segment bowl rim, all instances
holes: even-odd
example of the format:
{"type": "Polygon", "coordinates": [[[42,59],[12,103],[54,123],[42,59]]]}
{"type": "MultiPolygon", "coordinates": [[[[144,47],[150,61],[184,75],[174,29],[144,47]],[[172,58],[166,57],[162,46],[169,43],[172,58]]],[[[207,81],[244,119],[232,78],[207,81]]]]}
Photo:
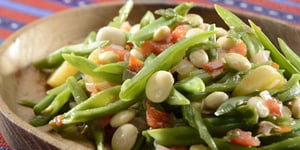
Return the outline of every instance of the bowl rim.
{"type": "MultiPolygon", "coordinates": [[[[58,16],[64,16],[79,11],[87,10],[93,8],[108,6],[119,6],[124,3],[119,1],[120,2],[114,2],[96,3],[80,7],[72,8],[67,9],[39,19],[27,24],[18,30],[13,33],[7,38],[3,42],[0,46],[0,54],[5,51],[8,46],[12,43],[22,34],[34,26],[36,26],[42,23],[58,16]]],[[[40,139],[45,139],[46,137],[48,141],[44,141],[50,144],[59,148],[61,148],[66,145],[62,142],[43,132],[39,129],[30,125],[30,124],[15,114],[7,105],[7,104],[0,94],[0,113],[7,119],[15,124],[19,127],[31,133],[40,139]]],[[[261,15],[258,17],[275,22],[287,27],[291,27],[296,28],[300,31],[300,26],[289,24],[288,22],[274,18],[265,15],[261,15]]],[[[135,2],[135,5],[158,5],[156,4],[166,5],[170,6],[179,4],[179,2],[170,3],[164,2],[166,1],[160,2],[156,2],[158,1],[153,2],[135,2]]],[[[251,17],[257,15],[257,13],[251,12],[247,12],[236,9],[230,9],[233,13],[251,17]]],[[[207,5],[200,5],[194,2],[195,6],[193,7],[201,8],[214,9],[213,6],[207,5]]],[[[4,139],[6,138],[4,135],[4,139]]]]}

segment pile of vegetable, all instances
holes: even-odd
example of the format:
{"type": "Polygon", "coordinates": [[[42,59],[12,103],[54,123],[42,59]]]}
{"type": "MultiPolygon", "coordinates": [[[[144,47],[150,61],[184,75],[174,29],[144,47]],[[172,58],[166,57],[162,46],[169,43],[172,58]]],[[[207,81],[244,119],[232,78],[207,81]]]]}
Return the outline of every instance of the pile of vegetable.
{"type": "Polygon", "coordinates": [[[75,126],[95,142],[95,146],[100,150],[110,148],[115,150],[144,149],[183,149],[196,150],[209,149],[213,150],[222,149],[260,150],[269,149],[300,149],[300,88],[299,81],[300,59],[282,39],[278,38],[282,54],[256,24],[249,20],[249,26],[232,13],[220,6],[215,5],[215,10],[228,26],[228,30],[213,24],[205,23],[201,15],[189,13],[193,3],[182,3],[174,8],[160,9],[153,12],[147,11],[138,24],[131,25],[127,19],[133,7],[133,2],[129,0],[120,9],[119,14],[106,26],[100,28],[98,32],[91,32],[82,43],[63,47],[33,65],[42,70],[53,71],[46,82],[51,88],[47,92],[45,97],[37,103],[31,103],[25,100],[20,103],[32,107],[36,116],[29,123],[34,126],[50,125],[58,132],[75,126]]]}

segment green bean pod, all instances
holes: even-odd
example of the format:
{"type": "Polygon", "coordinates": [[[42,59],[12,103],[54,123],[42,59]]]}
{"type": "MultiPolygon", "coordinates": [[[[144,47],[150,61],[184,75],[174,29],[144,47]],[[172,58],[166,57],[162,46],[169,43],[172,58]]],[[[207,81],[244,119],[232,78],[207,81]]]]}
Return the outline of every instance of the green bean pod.
{"type": "Polygon", "coordinates": [[[193,128],[186,126],[182,126],[184,127],[165,128],[155,129],[151,129],[143,131],[143,135],[147,138],[151,138],[154,139],[155,143],[165,146],[187,146],[197,144],[203,144],[203,141],[200,137],[197,131],[193,128]]]}
{"type": "Polygon", "coordinates": [[[128,67],[128,62],[115,62],[117,63],[112,63],[98,66],[98,67],[94,69],[95,72],[102,73],[117,74],[123,74],[123,73],[128,67]]]}
{"type": "Polygon", "coordinates": [[[85,74],[89,75],[98,79],[102,79],[106,80],[110,82],[117,83],[122,83],[122,75],[116,74],[114,74],[103,72],[100,73],[93,71],[99,66],[96,64],[84,57],[72,55],[70,54],[63,54],[64,59],[79,70],[79,71],[84,73],[85,74]]]}
{"type": "Polygon", "coordinates": [[[90,97],[84,101],[72,108],[72,109],[63,115],[67,116],[71,114],[77,111],[89,110],[87,109],[97,108],[101,107],[109,103],[115,99],[117,97],[120,90],[120,86],[115,86],[101,91],[90,97]]]}
{"type": "Polygon", "coordinates": [[[38,68],[51,68],[58,67],[64,60],[62,54],[71,54],[80,55],[82,56],[90,54],[93,50],[97,49],[97,48],[105,46],[108,42],[106,41],[97,41],[87,45],[83,43],[78,44],[74,45],[71,45],[63,47],[55,51],[49,55],[45,58],[33,64],[38,68]]]}
{"type": "Polygon", "coordinates": [[[186,105],[190,104],[190,101],[182,94],[174,88],[173,88],[171,92],[169,97],[167,98],[166,102],[170,105],[186,105]]]}

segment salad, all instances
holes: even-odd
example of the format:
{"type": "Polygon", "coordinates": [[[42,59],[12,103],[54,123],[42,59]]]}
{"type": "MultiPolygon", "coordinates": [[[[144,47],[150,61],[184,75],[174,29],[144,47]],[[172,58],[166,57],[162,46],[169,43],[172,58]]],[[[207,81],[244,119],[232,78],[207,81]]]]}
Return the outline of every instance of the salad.
{"type": "Polygon", "coordinates": [[[160,9],[153,12],[147,11],[138,24],[131,24],[128,19],[134,3],[130,0],[119,9],[119,15],[115,17],[106,26],[102,27],[96,32],[92,31],[82,43],[65,46],[50,54],[45,58],[35,63],[35,67],[46,73],[52,72],[46,83],[51,87],[43,98],[37,103],[32,103],[28,100],[23,100],[22,104],[31,107],[36,115],[29,123],[34,126],[50,125],[53,129],[59,133],[71,127],[75,127],[93,141],[97,149],[129,150],[147,149],[166,150],[170,149],[174,150],[233,149],[249,150],[256,149],[260,150],[273,149],[300,149],[300,84],[300,59],[282,39],[278,38],[281,53],[256,24],[250,20],[248,25],[232,13],[219,5],[215,5],[215,9],[224,22],[228,25],[228,29],[206,23],[200,15],[188,12],[194,5],[190,3],[182,3],[174,8],[160,9]]]}

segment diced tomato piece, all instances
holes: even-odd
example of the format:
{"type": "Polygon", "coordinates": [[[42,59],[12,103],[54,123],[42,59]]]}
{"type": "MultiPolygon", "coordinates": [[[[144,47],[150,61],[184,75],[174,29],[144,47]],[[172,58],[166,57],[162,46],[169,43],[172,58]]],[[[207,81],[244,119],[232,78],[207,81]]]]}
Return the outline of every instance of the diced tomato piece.
{"type": "Polygon", "coordinates": [[[163,41],[155,42],[157,41],[145,41],[141,46],[141,51],[142,53],[145,57],[151,54],[152,53],[156,54],[157,55],[159,54],[172,45],[172,43],[170,43],[163,41]]]}
{"type": "Polygon", "coordinates": [[[151,106],[149,101],[147,101],[146,104],[146,119],[148,126],[150,126],[152,128],[164,128],[169,127],[169,125],[170,115],[167,113],[159,110],[152,106],[151,106]]]}
{"type": "Polygon", "coordinates": [[[236,130],[232,130],[226,135],[231,139],[229,139],[231,143],[239,145],[248,147],[259,146],[260,144],[260,142],[258,138],[256,137],[252,137],[252,133],[247,131],[244,131],[240,129],[234,129],[236,130]]]}
{"type": "Polygon", "coordinates": [[[247,54],[247,48],[244,42],[238,42],[230,48],[229,49],[228,51],[230,52],[237,53],[243,56],[246,56],[247,54]]]}
{"type": "Polygon", "coordinates": [[[283,114],[282,110],[283,106],[282,102],[278,100],[275,98],[272,97],[266,100],[266,106],[267,106],[269,110],[271,115],[276,116],[283,116],[283,114]]]}
{"type": "Polygon", "coordinates": [[[202,65],[202,67],[205,71],[212,72],[219,69],[224,68],[224,64],[221,60],[217,59],[212,61],[211,61],[202,65]]]}
{"type": "Polygon", "coordinates": [[[172,32],[172,35],[171,42],[175,43],[180,40],[184,38],[185,38],[186,32],[187,34],[188,29],[187,27],[183,25],[181,25],[177,26],[172,32]]]}
{"type": "Polygon", "coordinates": [[[129,58],[129,69],[134,72],[138,72],[143,66],[143,61],[142,61],[134,56],[132,55],[130,55],[129,58]]]}

